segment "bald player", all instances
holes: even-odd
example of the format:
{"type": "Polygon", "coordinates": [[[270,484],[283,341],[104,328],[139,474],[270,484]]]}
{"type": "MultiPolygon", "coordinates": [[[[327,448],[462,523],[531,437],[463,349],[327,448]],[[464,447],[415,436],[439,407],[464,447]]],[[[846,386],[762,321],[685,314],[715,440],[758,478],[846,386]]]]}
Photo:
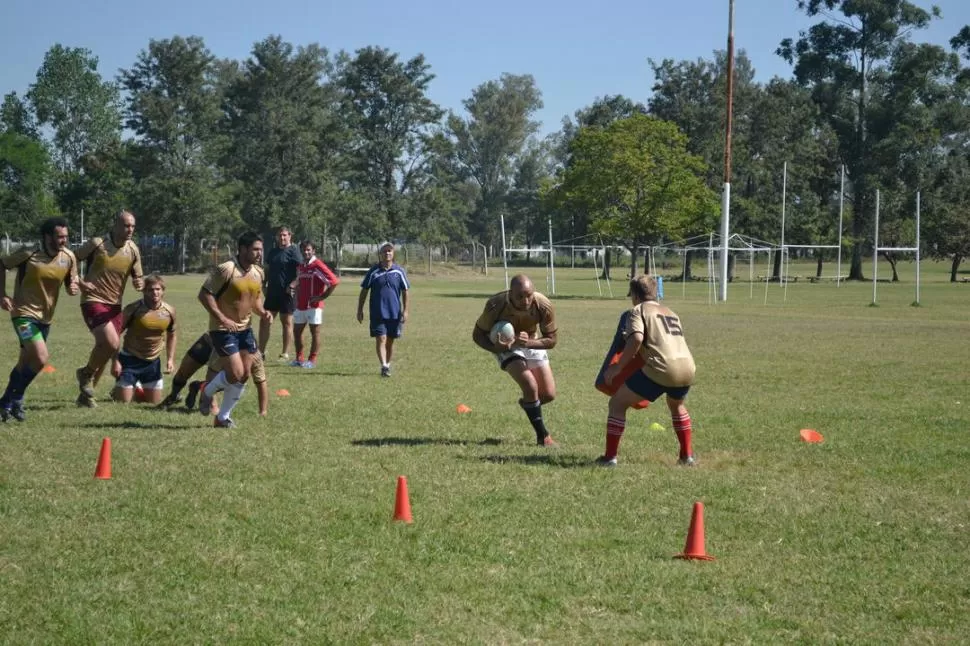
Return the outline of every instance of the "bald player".
{"type": "Polygon", "coordinates": [[[95,343],[86,365],[77,369],[76,374],[79,389],[78,406],[96,407],[94,382],[100,375],[107,363],[119,351],[122,320],[122,299],[127,282],[130,276],[135,289],[142,290],[144,285],[142,264],[139,250],[132,238],[135,228],[135,217],[132,213],[122,210],[115,216],[111,232],[104,237],[91,237],[77,252],[78,261],[86,262],[86,270],[79,284],[82,292],[81,305],[83,319],[94,337],[95,343]]]}
{"type": "Polygon", "coordinates": [[[10,417],[21,422],[25,420],[24,399],[25,391],[47,363],[49,354],[46,342],[62,284],[66,292],[71,296],[79,294],[77,263],[75,256],[68,248],[68,223],[64,218],[54,217],[44,221],[40,227],[41,241],[35,250],[21,249],[0,259],[0,308],[9,311],[20,346],[18,361],[10,374],[8,384],[0,400],[0,421],[6,422],[10,417]],[[6,294],[6,274],[8,270],[16,270],[13,298],[6,294]]]}
{"type": "Polygon", "coordinates": [[[680,445],[678,465],[693,466],[695,462],[691,446],[691,420],[684,402],[695,376],[694,360],[685,340],[683,327],[678,316],[671,310],[658,302],[658,286],[655,276],[640,275],[630,281],[630,297],[634,306],[627,319],[626,344],[618,362],[610,367],[604,375],[607,384],[613,383],[626,364],[639,354],[645,360],[642,369],[633,373],[609,400],[606,441],[606,453],[595,461],[602,466],[616,466],[618,447],[625,429],[627,410],[643,399],[653,403],[661,394],[666,394],[666,402],[671,414],[673,426],[680,445]]]}
{"type": "Polygon", "coordinates": [[[537,444],[541,446],[556,446],[543,422],[541,406],[555,399],[556,387],[547,352],[557,344],[557,329],[553,307],[549,299],[535,290],[531,280],[521,273],[512,278],[509,290],[496,294],[489,299],[474,328],[473,339],[478,346],[494,354],[499,365],[520,387],[522,396],[519,402],[534,429],[537,444]],[[493,344],[489,338],[490,329],[499,320],[510,321],[517,335],[508,342],[493,344]]]}
{"type": "Polygon", "coordinates": [[[124,309],[122,327],[123,345],[112,366],[112,373],[117,380],[111,396],[114,400],[125,403],[132,401],[136,385],[140,384],[145,394],[145,402],[155,404],[161,402],[164,385],[160,358],[164,347],[166,351],[165,373],[172,373],[176,348],[176,309],[164,301],[165,285],[164,279],[155,273],[145,277],[142,299],[130,304],[124,309]]]}
{"type": "Polygon", "coordinates": [[[251,374],[254,356],[257,352],[257,345],[251,326],[251,316],[253,311],[264,320],[271,320],[272,314],[264,309],[262,292],[263,272],[260,266],[263,252],[263,241],[257,233],[247,232],[238,239],[236,258],[221,264],[215,268],[200,290],[198,298],[209,314],[209,335],[214,350],[219,356],[220,372],[202,388],[199,397],[199,411],[205,415],[210,414],[213,396],[220,391],[226,392],[214,422],[215,427],[232,428],[236,426],[229,415],[241,398],[246,382],[251,374]]]}

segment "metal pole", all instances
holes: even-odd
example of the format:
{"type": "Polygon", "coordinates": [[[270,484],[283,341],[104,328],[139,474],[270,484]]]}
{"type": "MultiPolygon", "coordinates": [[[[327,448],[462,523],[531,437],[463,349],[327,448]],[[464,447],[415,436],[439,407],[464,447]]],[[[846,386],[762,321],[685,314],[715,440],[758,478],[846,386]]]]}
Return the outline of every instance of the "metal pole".
{"type": "Polygon", "coordinates": [[[503,263],[505,278],[505,283],[506,289],[509,289],[509,281],[507,261],[506,244],[504,220],[504,214],[500,214],[501,231],[502,239],[503,263]]]}
{"type": "Polygon", "coordinates": [[[841,172],[840,194],[839,205],[838,249],[837,262],[837,288],[841,287],[841,270],[842,248],[843,215],[844,213],[844,197],[845,175],[845,166],[841,165],[841,172]]]}
{"type": "Polygon", "coordinates": [[[875,210],[874,240],[873,255],[873,298],[872,303],[874,306],[877,302],[877,272],[879,229],[880,199],[880,192],[878,188],[876,191],[875,210]]]}
{"type": "Polygon", "coordinates": [[[724,180],[722,198],[721,238],[722,246],[720,269],[721,280],[720,289],[720,301],[727,301],[728,264],[730,221],[731,171],[731,154],[733,107],[734,46],[734,0],[729,0],[729,12],[727,50],[727,88],[724,169],[724,180]]]}
{"type": "Polygon", "coordinates": [[[921,256],[920,247],[920,228],[921,196],[919,191],[917,191],[916,198],[916,302],[915,300],[916,305],[920,305],[920,260],[921,256]]]}
{"type": "Polygon", "coordinates": [[[556,294],[555,276],[554,257],[553,235],[551,217],[548,221],[550,254],[549,257],[549,264],[551,272],[551,290],[552,294],[556,294]]]}
{"type": "Polygon", "coordinates": [[[783,164],[783,182],[782,201],[781,218],[782,222],[781,233],[781,247],[780,282],[784,282],[784,296],[783,301],[787,301],[787,288],[788,280],[786,262],[788,257],[785,245],[786,206],[787,200],[787,160],[783,164]]]}

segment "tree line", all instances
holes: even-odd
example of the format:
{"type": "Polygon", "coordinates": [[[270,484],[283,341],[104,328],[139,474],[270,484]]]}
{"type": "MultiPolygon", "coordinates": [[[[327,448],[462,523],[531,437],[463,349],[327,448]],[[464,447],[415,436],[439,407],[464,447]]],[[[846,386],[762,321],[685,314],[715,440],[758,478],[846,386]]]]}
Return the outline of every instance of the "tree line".
{"type": "MultiPolygon", "coordinates": [[[[125,207],[139,215],[139,233],[169,237],[179,253],[197,249],[200,239],[229,241],[244,227],[266,233],[285,222],[301,237],[340,242],[392,239],[428,245],[500,245],[499,216],[504,216],[506,231],[531,246],[547,241],[550,220],[556,240],[624,246],[636,261],[641,248],[717,230],[724,166],[727,54],[692,60],[649,60],[656,80],[645,104],[621,95],[599,97],[564,120],[558,132],[540,137],[542,95],[532,75],[503,74],[472,89],[460,112],[445,110],[427,96],[433,70],[422,54],[408,59],[378,45],[336,54],[316,44],[298,46],[273,35],[255,43],[246,60],[218,59],[198,36],[151,40],[129,67],[105,79],[93,51],[56,44],[48,50],[34,80],[24,94],[7,93],[0,108],[0,233],[30,239],[40,219],[57,212],[75,219],[84,211],[87,230],[104,231],[112,214],[125,207]]],[[[815,23],[804,32],[780,39],[777,54],[792,64],[793,76],[761,82],[743,50],[735,57],[732,195],[732,232],[774,241],[780,233],[782,165],[788,163],[786,243],[835,244],[845,168],[845,244],[852,279],[863,279],[863,255],[871,251],[875,192],[881,191],[880,240],[887,247],[913,243],[916,193],[921,193],[923,253],[950,262],[953,281],[970,246],[970,25],[953,35],[949,48],[914,40],[941,12],[903,0],[793,0],[815,23]]]]}

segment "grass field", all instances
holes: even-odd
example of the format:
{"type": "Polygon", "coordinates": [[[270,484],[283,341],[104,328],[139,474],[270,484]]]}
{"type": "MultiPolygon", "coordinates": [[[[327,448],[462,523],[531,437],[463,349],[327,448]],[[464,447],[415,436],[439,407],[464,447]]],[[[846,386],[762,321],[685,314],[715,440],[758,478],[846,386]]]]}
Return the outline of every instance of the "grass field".
{"type": "MultiPolygon", "coordinates": [[[[968,643],[970,629],[970,284],[948,284],[945,266],[925,264],[921,307],[913,307],[912,265],[901,265],[903,284],[879,284],[879,307],[871,307],[872,285],[827,283],[772,286],[732,284],[727,303],[709,305],[707,284],[667,284],[667,303],[680,314],[699,368],[689,401],[699,467],[678,469],[674,434],[647,430],[653,420],[671,428],[665,405],[631,413],[616,470],[589,466],[603,450],[607,399],[591,385],[625,302],[625,284],[613,283],[616,299],[580,298],[598,293],[592,270],[557,271],[560,344],[551,353],[560,396],[544,413],[560,449],[537,450],[514,385],[469,338],[486,297],[502,288],[502,273],[442,268],[434,276],[412,275],[412,318],[395,356],[393,378],[382,381],[367,330],[354,321],[357,282],[348,278],[327,304],[322,358],[314,372],[270,364],[270,390],[286,388],[293,396],[272,399],[267,420],[256,417],[255,391],[249,388],[235,416],[238,430],[212,429],[210,417],[107,404],[93,410],[75,408],[73,373],[91,346],[75,299],[62,297],[50,340],[53,374],[40,375],[28,393],[28,421],[0,426],[0,639],[5,643],[874,643],[968,643]],[[685,562],[670,557],[683,549],[693,502],[705,502],[707,549],[716,562],[685,562]],[[392,523],[396,478],[407,476],[415,523],[392,523]],[[95,481],[93,474],[102,437],[113,439],[113,479],[95,481]],[[800,428],[817,428],[826,440],[817,446],[798,441],[800,428]],[[473,410],[458,416],[459,402],[473,410]]],[[[180,356],[206,323],[195,298],[202,276],[172,278],[167,299],[180,310],[180,356]]],[[[15,337],[6,329],[0,357],[4,382],[15,357],[15,337]]],[[[534,270],[535,285],[544,292],[543,270],[534,270]]],[[[276,327],[270,357],[280,350],[276,327]]]]}

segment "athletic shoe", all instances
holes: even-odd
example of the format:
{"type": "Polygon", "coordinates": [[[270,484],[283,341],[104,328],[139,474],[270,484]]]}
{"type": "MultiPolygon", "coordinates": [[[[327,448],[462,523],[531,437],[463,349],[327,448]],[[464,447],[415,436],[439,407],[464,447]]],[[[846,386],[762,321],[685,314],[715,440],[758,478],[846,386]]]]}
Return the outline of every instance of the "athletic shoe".
{"type": "Polygon", "coordinates": [[[10,405],[5,404],[0,407],[0,422],[6,423],[11,416],[11,409],[10,405]]]}
{"type": "Polygon", "coordinates": [[[381,377],[388,378],[391,376],[390,366],[385,366],[381,368],[381,377]]]}
{"type": "Polygon", "coordinates": [[[290,357],[289,355],[285,353],[281,353],[278,358],[279,361],[284,362],[288,362],[290,361],[290,357]]]}
{"type": "Polygon", "coordinates": [[[161,409],[170,407],[175,406],[182,402],[181,396],[174,393],[169,393],[157,406],[157,408],[161,409]]]}
{"type": "Polygon", "coordinates": [[[22,399],[17,401],[13,401],[10,405],[9,411],[9,415],[19,422],[24,422],[26,417],[22,399]]]}
{"type": "Polygon", "coordinates": [[[292,361],[288,364],[292,367],[303,367],[303,363],[300,359],[296,359],[292,361]]]}
{"type": "Polygon", "coordinates": [[[595,465],[603,467],[613,467],[617,466],[617,458],[616,456],[609,458],[604,455],[596,459],[594,463],[595,465]]]}
{"type": "Polygon", "coordinates": [[[199,394],[200,388],[203,382],[197,380],[189,383],[188,386],[188,392],[185,401],[186,408],[191,409],[195,408],[197,398],[199,394]]]}
{"type": "Polygon", "coordinates": [[[214,422],[213,426],[217,428],[236,428],[236,424],[234,422],[231,418],[227,418],[224,420],[219,420],[218,416],[214,418],[214,422]]]}
{"type": "Polygon", "coordinates": [[[198,409],[201,414],[206,416],[211,414],[212,398],[205,393],[205,386],[199,388],[199,394],[198,409]]]}
{"type": "Polygon", "coordinates": [[[79,407],[96,408],[98,404],[94,398],[87,395],[82,392],[79,395],[76,401],[76,405],[79,407]]]}
{"type": "Polygon", "coordinates": [[[558,443],[553,440],[551,436],[547,435],[542,439],[537,441],[537,445],[546,447],[551,448],[558,448],[558,443]]]}
{"type": "Polygon", "coordinates": [[[307,369],[315,369],[316,365],[316,362],[307,360],[309,361],[302,362],[302,368],[307,369]]]}
{"type": "Polygon", "coordinates": [[[93,385],[93,374],[91,374],[86,366],[76,369],[76,377],[80,392],[87,397],[92,398],[95,396],[95,391],[93,385]]]}
{"type": "Polygon", "coordinates": [[[678,459],[677,466],[691,467],[696,466],[696,461],[693,455],[685,458],[678,459]]]}

